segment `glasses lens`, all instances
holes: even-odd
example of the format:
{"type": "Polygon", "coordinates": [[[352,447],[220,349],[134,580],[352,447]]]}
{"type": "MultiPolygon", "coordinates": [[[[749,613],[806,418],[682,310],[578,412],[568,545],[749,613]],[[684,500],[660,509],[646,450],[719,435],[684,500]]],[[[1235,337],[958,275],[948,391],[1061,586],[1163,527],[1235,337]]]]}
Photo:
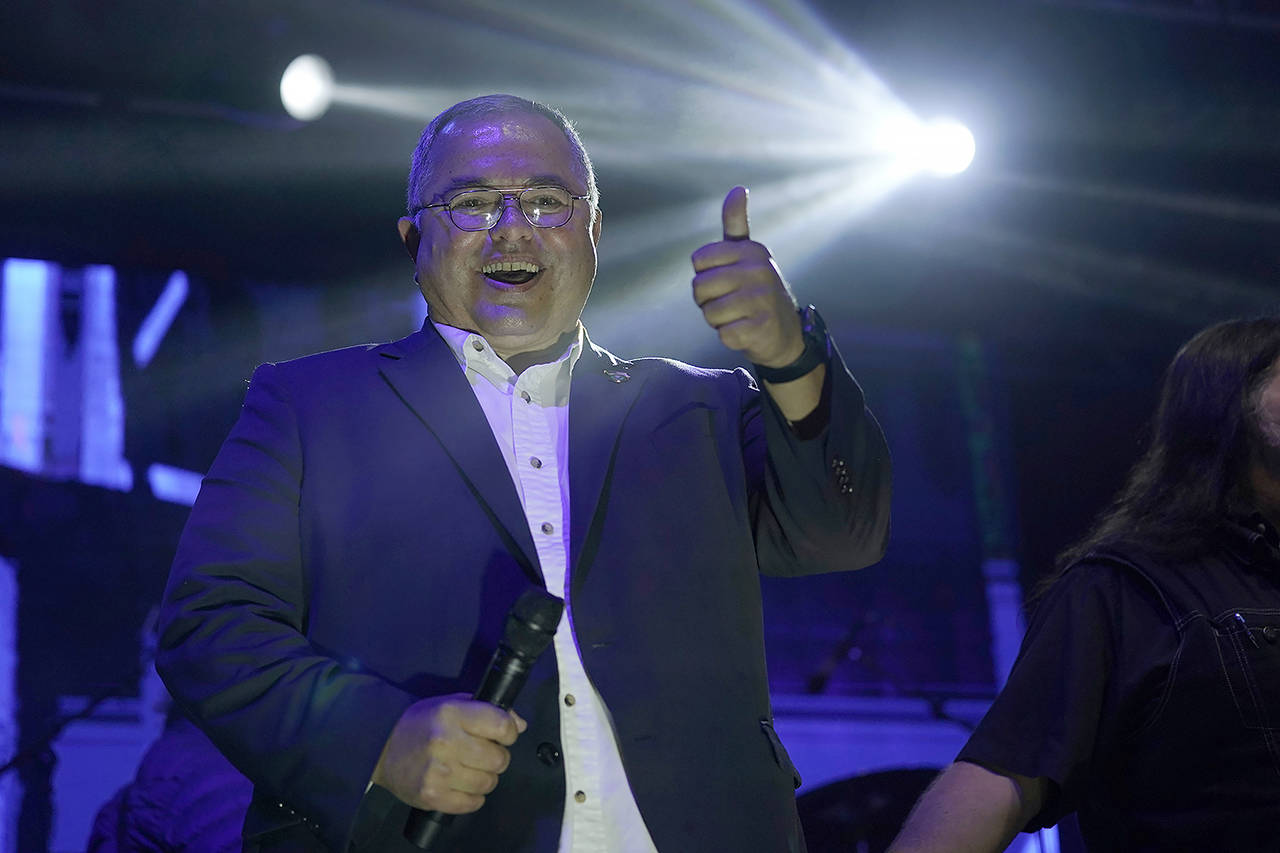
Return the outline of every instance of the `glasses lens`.
{"type": "Polygon", "coordinates": [[[566,223],[571,216],[573,199],[567,191],[558,187],[535,187],[524,191],[519,195],[521,209],[528,221],[538,227],[557,227],[566,223]]]}
{"type": "Polygon", "coordinates": [[[460,193],[447,204],[447,209],[455,225],[464,230],[487,230],[499,219],[503,200],[503,192],[496,190],[477,190],[460,193]]]}
{"type": "MultiPolygon", "coordinates": [[[[455,225],[462,230],[477,231],[492,228],[503,215],[504,199],[509,195],[500,190],[473,190],[460,193],[448,202],[447,210],[455,225]]],[[[564,225],[572,215],[573,199],[569,192],[563,188],[551,186],[530,188],[522,191],[517,197],[520,208],[527,221],[536,227],[550,228],[564,225]]]]}

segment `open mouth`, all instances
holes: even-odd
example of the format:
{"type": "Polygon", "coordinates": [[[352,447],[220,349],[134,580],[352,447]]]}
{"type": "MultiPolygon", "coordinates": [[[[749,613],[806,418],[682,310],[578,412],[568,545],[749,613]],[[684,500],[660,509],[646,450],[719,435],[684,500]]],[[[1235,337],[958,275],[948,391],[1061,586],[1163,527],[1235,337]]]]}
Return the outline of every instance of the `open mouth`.
{"type": "Polygon", "coordinates": [[[484,276],[495,281],[508,285],[519,285],[527,283],[540,273],[541,269],[538,265],[527,261],[509,261],[486,264],[482,267],[481,271],[484,276]]]}

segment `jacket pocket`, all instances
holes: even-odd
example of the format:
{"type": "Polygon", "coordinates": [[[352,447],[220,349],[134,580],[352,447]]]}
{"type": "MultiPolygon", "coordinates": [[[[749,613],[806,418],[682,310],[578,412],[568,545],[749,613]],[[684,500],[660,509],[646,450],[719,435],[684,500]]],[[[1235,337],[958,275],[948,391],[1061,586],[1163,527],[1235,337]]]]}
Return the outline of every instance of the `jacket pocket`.
{"type": "Polygon", "coordinates": [[[774,758],[779,767],[792,776],[794,788],[800,788],[802,780],[789,755],[775,729],[772,720],[768,718],[761,718],[759,722],[761,729],[768,740],[772,750],[774,758]]]}
{"type": "Polygon", "coordinates": [[[1243,723],[1248,729],[1277,729],[1277,718],[1280,714],[1280,614],[1262,614],[1240,610],[1216,619],[1218,646],[1224,672],[1243,723]]]}

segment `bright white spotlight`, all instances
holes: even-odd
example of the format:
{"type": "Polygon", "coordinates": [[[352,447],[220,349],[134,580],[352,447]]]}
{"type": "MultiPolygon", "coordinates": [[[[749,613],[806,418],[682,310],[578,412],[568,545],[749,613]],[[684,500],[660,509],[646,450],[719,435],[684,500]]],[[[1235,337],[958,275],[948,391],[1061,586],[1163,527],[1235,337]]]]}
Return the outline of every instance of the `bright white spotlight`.
{"type": "Polygon", "coordinates": [[[939,176],[951,176],[964,171],[972,162],[976,151],[974,136],[963,124],[951,119],[935,119],[922,127],[919,152],[922,167],[939,176]]]}
{"type": "Polygon", "coordinates": [[[295,118],[304,121],[314,121],[326,112],[332,100],[334,89],[334,78],[331,67],[322,57],[312,54],[297,56],[288,66],[281,77],[280,88],[281,101],[288,113],[295,118]]]}

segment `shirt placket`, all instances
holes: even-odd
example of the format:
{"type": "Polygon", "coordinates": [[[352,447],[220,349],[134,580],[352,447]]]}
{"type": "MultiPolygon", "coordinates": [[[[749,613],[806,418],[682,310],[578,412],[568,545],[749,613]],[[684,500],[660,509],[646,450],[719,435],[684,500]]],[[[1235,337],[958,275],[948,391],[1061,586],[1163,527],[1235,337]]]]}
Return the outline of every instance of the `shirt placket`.
{"type": "MultiPolygon", "coordinates": [[[[560,452],[554,402],[556,372],[538,367],[527,370],[517,381],[512,400],[513,441],[528,521],[548,590],[567,598],[568,504],[562,485],[568,482],[565,460],[560,452]]],[[[561,693],[561,739],[567,789],[561,850],[594,851],[607,849],[601,795],[601,771],[597,760],[601,746],[594,727],[586,723],[594,711],[595,693],[577,662],[570,607],[565,610],[553,641],[561,693]]]]}

